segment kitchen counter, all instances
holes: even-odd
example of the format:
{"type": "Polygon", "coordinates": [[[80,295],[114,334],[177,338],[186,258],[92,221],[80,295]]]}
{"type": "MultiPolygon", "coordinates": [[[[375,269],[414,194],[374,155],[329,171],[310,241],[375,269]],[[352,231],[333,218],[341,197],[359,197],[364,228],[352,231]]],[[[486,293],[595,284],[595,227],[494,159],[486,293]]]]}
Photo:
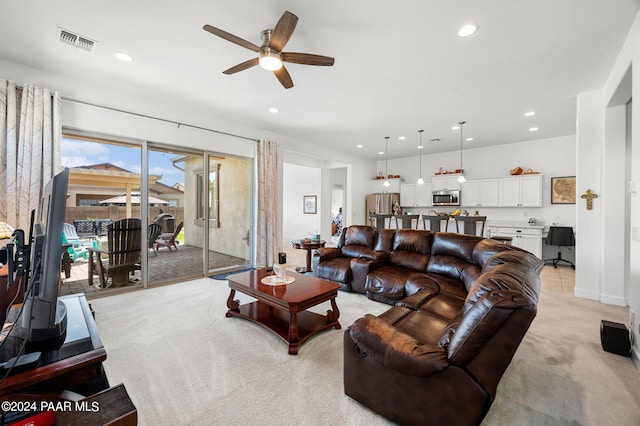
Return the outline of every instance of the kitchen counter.
{"type": "Polygon", "coordinates": [[[535,225],[531,225],[527,222],[523,221],[510,221],[500,220],[492,221],[488,220],[486,228],[486,236],[490,238],[496,236],[504,236],[512,238],[512,245],[526,250],[534,254],[539,258],[542,258],[542,241],[544,225],[539,223],[535,225]]]}
{"type": "Polygon", "coordinates": [[[535,225],[530,225],[528,222],[524,221],[493,220],[492,220],[487,219],[486,227],[498,227],[517,228],[521,228],[540,229],[541,230],[545,228],[544,224],[539,222],[535,225]]]}

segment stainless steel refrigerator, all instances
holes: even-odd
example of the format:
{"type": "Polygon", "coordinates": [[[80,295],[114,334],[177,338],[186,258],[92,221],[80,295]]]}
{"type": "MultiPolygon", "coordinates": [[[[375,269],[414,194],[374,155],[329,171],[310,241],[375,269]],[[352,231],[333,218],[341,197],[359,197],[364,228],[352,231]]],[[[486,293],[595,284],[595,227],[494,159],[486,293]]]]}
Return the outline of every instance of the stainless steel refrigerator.
{"type": "Polygon", "coordinates": [[[370,213],[383,214],[393,214],[393,207],[395,202],[400,202],[400,193],[374,193],[366,196],[366,210],[367,218],[370,213]]]}

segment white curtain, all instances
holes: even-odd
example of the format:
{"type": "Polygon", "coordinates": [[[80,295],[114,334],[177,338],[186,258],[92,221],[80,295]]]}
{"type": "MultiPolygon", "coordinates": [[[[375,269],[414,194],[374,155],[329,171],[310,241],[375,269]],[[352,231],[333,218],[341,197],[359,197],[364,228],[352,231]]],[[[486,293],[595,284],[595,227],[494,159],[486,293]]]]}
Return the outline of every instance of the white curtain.
{"type": "Polygon", "coordinates": [[[269,141],[261,140],[258,145],[258,215],[257,220],[256,263],[256,267],[270,266],[277,262],[278,244],[278,239],[279,233],[277,215],[278,213],[277,180],[279,144],[269,141]]]}
{"type": "Polygon", "coordinates": [[[61,170],[61,99],[57,92],[52,93],[48,90],[26,85],[20,90],[14,82],[0,79],[0,219],[17,228],[28,230],[31,210],[37,209],[43,188],[55,174],[61,170]]]}

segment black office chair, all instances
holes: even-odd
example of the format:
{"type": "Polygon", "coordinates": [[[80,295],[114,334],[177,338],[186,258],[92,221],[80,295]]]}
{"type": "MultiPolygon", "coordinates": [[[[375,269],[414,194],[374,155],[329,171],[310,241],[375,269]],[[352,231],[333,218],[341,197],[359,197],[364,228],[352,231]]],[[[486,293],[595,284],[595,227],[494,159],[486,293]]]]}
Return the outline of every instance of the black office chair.
{"type": "Polygon", "coordinates": [[[558,246],[558,254],[557,258],[544,260],[545,264],[550,263],[556,268],[557,268],[558,263],[563,262],[570,264],[572,269],[576,269],[574,263],[568,260],[562,258],[560,248],[564,246],[571,247],[575,246],[575,239],[572,227],[567,227],[551,226],[547,236],[545,242],[548,245],[558,246]]]}

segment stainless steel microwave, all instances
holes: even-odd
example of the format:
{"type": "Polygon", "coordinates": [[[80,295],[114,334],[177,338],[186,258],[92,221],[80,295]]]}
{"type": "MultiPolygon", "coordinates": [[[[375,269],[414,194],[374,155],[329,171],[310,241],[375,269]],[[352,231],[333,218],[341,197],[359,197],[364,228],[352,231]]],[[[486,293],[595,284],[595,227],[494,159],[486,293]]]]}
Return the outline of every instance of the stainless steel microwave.
{"type": "Polygon", "coordinates": [[[460,206],[460,190],[441,190],[439,191],[433,191],[432,198],[432,202],[433,206],[460,206]]]}

